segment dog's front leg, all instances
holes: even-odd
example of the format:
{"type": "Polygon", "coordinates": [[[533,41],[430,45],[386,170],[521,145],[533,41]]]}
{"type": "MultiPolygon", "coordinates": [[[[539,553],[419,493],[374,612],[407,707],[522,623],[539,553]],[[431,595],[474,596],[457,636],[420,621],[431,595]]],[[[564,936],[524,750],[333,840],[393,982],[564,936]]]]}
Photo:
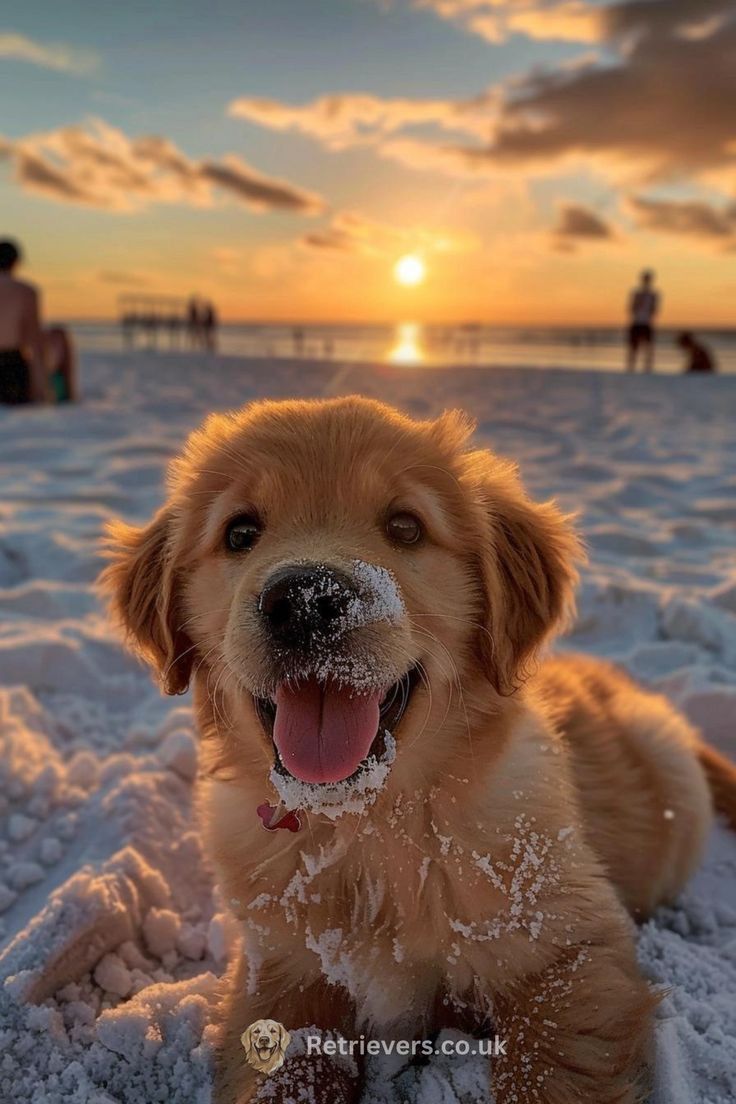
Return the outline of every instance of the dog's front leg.
{"type": "Polygon", "coordinates": [[[261,1100],[273,1104],[291,1104],[296,1098],[308,1104],[357,1104],[360,1098],[362,1069],[357,1062],[338,1055],[334,1059],[321,1054],[305,1054],[303,1042],[296,1041],[285,1051],[283,1066],[269,1074],[257,1071],[248,1064],[241,1037],[248,1026],[259,1019],[275,1019],[293,1035],[299,1028],[311,1028],[310,1034],[331,1033],[350,1039],[357,1038],[353,1005],[345,992],[320,980],[286,987],[277,970],[261,972],[257,993],[249,993],[247,964],[244,955],[238,955],[226,981],[226,993],[222,1008],[221,1033],[216,1062],[214,1104],[258,1104],[261,1100]]]}
{"type": "Polygon", "coordinates": [[[573,1104],[594,1101],[598,1104],[637,1104],[647,1098],[646,1087],[652,1037],[652,1013],[659,999],[638,972],[632,948],[590,944],[566,949],[550,967],[533,976],[527,977],[494,999],[496,1031],[506,1052],[491,1060],[496,1104],[573,1104]]]}

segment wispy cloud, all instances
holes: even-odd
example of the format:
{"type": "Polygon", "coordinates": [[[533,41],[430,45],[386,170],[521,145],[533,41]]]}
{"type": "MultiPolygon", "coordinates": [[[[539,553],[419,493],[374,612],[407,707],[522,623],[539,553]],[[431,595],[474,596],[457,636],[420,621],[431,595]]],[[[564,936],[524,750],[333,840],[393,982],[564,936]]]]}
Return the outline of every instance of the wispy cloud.
{"type": "Polygon", "coordinates": [[[308,249],[326,253],[389,257],[406,248],[426,254],[435,253],[468,253],[478,248],[478,242],[472,235],[430,226],[409,226],[399,227],[370,218],[357,211],[342,211],[336,213],[327,225],[304,235],[300,240],[300,244],[308,249]]]}
{"type": "Polygon", "coordinates": [[[82,126],[71,126],[14,140],[0,137],[0,155],[13,162],[16,182],[22,187],[50,199],[123,213],[144,209],[154,204],[171,203],[205,208],[226,200],[241,204],[256,212],[282,211],[305,215],[318,214],[324,206],[321,197],[292,183],[263,174],[235,155],[199,160],[191,159],[169,140],[160,136],[131,137],[100,119],[94,119],[82,126]]]}
{"type": "Polygon", "coordinates": [[[404,129],[434,125],[446,130],[479,137],[488,135],[494,95],[485,93],[463,100],[416,98],[386,98],[363,92],[345,92],[325,95],[303,104],[289,104],[271,99],[241,97],[231,102],[227,110],[230,115],[276,131],[296,131],[318,140],[330,148],[339,149],[353,146],[374,144],[404,129]]]}
{"type": "Polygon", "coordinates": [[[317,214],[324,205],[318,197],[288,182],[268,177],[258,172],[236,155],[228,155],[221,160],[203,160],[196,165],[194,171],[196,176],[222,193],[240,201],[255,211],[279,210],[305,214],[317,214]]]}
{"type": "Polygon", "coordinates": [[[441,18],[456,24],[469,33],[478,35],[491,43],[501,43],[514,34],[522,34],[534,39],[592,43],[600,41],[604,34],[604,24],[600,7],[581,0],[495,0],[414,0],[415,7],[432,11],[441,18]]]}
{"type": "Polygon", "coordinates": [[[96,273],[95,278],[103,283],[124,288],[142,288],[150,286],[150,278],[140,273],[115,270],[103,270],[96,273]]]}
{"type": "Polygon", "coordinates": [[[640,227],[651,230],[696,238],[706,243],[731,246],[736,241],[736,202],[719,207],[704,201],[683,201],[661,200],[642,197],[631,197],[628,205],[635,220],[640,227]]]}
{"type": "MultiPolygon", "coordinates": [[[[299,131],[331,149],[370,145],[380,155],[413,170],[473,178],[481,174],[499,179],[515,173],[525,178],[558,176],[574,169],[594,174],[625,193],[658,183],[678,183],[698,190],[704,184],[731,199],[736,193],[736,10],[732,0],[631,0],[606,5],[570,0],[547,3],[529,0],[416,0],[416,6],[431,8],[444,18],[463,21],[489,16],[502,21],[502,34],[522,29],[539,36],[565,25],[576,41],[600,41],[606,50],[545,69],[534,69],[462,99],[383,98],[354,91],[336,92],[299,105],[243,97],[230,105],[230,113],[270,129],[299,131]]],[[[640,213],[639,222],[666,233],[673,226],[673,216],[640,213]]],[[[701,231],[716,236],[724,224],[717,210],[709,223],[701,210],[701,231]]],[[[699,208],[695,199],[680,215],[680,225],[695,225],[699,208]]],[[[344,247],[343,233],[331,234],[327,240],[335,248],[344,247]]]]}
{"type": "Polygon", "coordinates": [[[596,213],[588,208],[578,204],[565,204],[560,209],[558,222],[554,230],[555,235],[565,238],[596,240],[610,240],[615,236],[609,224],[596,213]]]}
{"type": "Polygon", "coordinates": [[[557,252],[574,253],[581,244],[597,244],[614,243],[619,239],[612,226],[597,213],[584,205],[572,203],[565,203],[560,206],[556,223],[552,231],[552,246],[557,252]]]}
{"type": "Polygon", "coordinates": [[[32,64],[39,67],[80,76],[87,75],[99,68],[99,58],[94,52],[59,43],[44,43],[36,41],[22,34],[8,31],[0,31],[0,58],[32,64]]]}

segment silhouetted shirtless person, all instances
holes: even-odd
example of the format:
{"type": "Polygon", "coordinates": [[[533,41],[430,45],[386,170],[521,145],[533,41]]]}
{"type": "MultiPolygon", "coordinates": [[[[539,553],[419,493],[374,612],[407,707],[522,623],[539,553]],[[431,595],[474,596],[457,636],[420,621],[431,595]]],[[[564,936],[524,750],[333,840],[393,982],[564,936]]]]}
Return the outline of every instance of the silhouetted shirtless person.
{"type": "Polygon", "coordinates": [[[639,351],[643,348],[645,353],[644,372],[653,372],[655,343],[654,320],[660,308],[660,295],[653,287],[654,275],[651,271],[644,271],[641,276],[641,284],[632,292],[629,303],[630,325],[628,337],[629,352],[627,370],[632,373],[636,368],[639,351]]]}
{"type": "Polygon", "coordinates": [[[0,403],[17,404],[44,400],[46,390],[38,291],[32,286],[15,278],[14,271],[20,259],[20,249],[11,241],[0,241],[0,403]]]}

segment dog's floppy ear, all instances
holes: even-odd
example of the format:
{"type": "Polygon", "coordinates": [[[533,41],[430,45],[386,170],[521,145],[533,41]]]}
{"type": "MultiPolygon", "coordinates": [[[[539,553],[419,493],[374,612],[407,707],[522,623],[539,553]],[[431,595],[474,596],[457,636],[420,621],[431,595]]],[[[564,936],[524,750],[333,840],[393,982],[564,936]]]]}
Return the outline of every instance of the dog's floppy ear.
{"type": "Polygon", "coordinates": [[[250,1025],[241,1035],[240,1039],[241,1043],[244,1048],[247,1057],[250,1057],[252,1050],[252,1034],[254,1025],[250,1025]]]}
{"type": "Polygon", "coordinates": [[[171,548],[171,510],[165,506],[144,528],[137,528],[118,521],[110,525],[107,532],[106,551],[111,562],[103,572],[100,581],[110,600],[112,612],[123,626],[135,649],[157,672],[166,694],[181,694],[188,688],[194,657],[194,650],[190,639],[181,627],[181,614],[178,608],[178,581],[171,548]]]}
{"type": "Polygon", "coordinates": [[[538,649],[574,613],[574,592],[578,579],[577,567],[584,559],[583,547],[571,525],[571,520],[552,502],[536,504],[525,493],[514,465],[493,459],[485,453],[488,476],[482,483],[479,496],[485,534],[481,544],[480,560],[486,608],[481,644],[486,669],[499,694],[508,695],[522,684],[538,649]]]}
{"type": "Polygon", "coordinates": [[[287,1049],[290,1043],[291,1039],[290,1033],[279,1023],[279,1050],[282,1056],[285,1055],[287,1049]]]}

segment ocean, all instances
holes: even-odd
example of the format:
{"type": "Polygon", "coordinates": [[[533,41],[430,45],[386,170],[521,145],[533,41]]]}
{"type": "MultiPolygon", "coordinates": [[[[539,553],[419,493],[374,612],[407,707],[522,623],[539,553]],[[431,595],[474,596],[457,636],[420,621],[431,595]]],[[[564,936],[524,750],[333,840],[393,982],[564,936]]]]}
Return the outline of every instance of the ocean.
{"type": "MultiPolygon", "coordinates": [[[[217,349],[222,354],[253,358],[287,358],[322,359],[338,362],[371,362],[437,366],[509,366],[535,368],[560,368],[620,372],[625,366],[625,332],[618,328],[506,328],[478,325],[424,325],[408,321],[394,325],[344,324],[287,324],[257,323],[221,325],[217,335],[217,349]]],[[[126,343],[120,324],[110,322],[74,322],[70,325],[79,350],[99,352],[154,347],[163,353],[189,347],[183,329],[160,326],[156,331],[138,332],[132,345],[126,343]]],[[[696,335],[712,349],[721,373],[736,373],[736,330],[699,330],[696,335]]],[[[676,345],[677,330],[661,330],[658,334],[655,371],[673,375],[683,370],[684,355],[676,345]]]]}

